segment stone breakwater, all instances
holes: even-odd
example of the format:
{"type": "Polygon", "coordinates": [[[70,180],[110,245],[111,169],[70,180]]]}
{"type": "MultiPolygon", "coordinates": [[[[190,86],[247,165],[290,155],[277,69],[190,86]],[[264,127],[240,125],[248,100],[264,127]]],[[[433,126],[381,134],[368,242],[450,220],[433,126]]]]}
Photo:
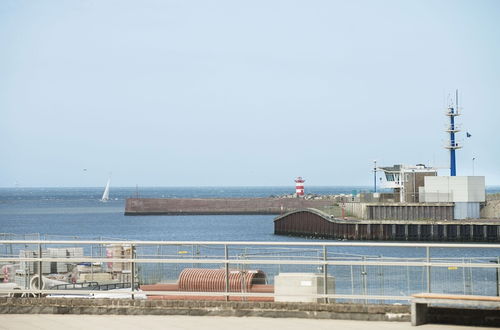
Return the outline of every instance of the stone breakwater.
{"type": "Polygon", "coordinates": [[[280,198],[272,197],[267,198],[210,198],[206,199],[186,198],[127,198],[125,208],[125,215],[200,215],[223,214],[283,214],[294,210],[308,208],[324,209],[333,206],[334,201],[329,199],[280,198]]]}

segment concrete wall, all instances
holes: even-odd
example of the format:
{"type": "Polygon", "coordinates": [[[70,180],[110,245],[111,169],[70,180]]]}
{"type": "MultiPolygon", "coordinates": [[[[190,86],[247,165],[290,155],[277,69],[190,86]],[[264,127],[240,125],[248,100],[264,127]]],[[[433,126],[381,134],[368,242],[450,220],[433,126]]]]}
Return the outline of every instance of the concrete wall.
{"type": "Polygon", "coordinates": [[[454,219],[460,220],[465,219],[479,219],[480,217],[480,203],[476,202],[456,202],[454,206],[454,219]]]}
{"type": "Polygon", "coordinates": [[[27,298],[0,298],[0,314],[90,314],[105,315],[109,314],[130,315],[192,315],[235,316],[282,317],[328,319],[343,319],[381,321],[401,321],[410,322],[410,307],[397,305],[341,304],[249,302],[184,301],[156,300],[104,299],[27,298]]]}
{"type": "Polygon", "coordinates": [[[421,219],[432,220],[450,220],[454,219],[453,204],[449,203],[434,204],[422,203],[402,203],[398,204],[375,204],[366,206],[367,210],[366,213],[367,219],[380,220],[417,220],[421,219]]]}
{"type": "Polygon", "coordinates": [[[151,215],[174,214],[178,215],[187,214],[279,214],[302,208],[314,208],[321,209],[325,207],[333,206],[334,202],[328,199],[308,200],[301,198],[198,198],[127,198],[125,208],[125,215],[151,215]]]}
{"type": "Polygon", "coordinates": [[[483,202],[486,200],[485,183],[485,177],[483,176],[469,176],[468,179],[468,202],[483,202]]]}
{"type": "Polygon", "coordinates": [[[425,177],[430,176],[436,176],[436,173],[430,172],[411,172],[409,173],[405,173],[404,182],[404,201],[408,203],[422,202],[419,195],[419,188],[423,187],[425,182],[425,177]]]}
{"type": "Polygon", "coordinates": [[[486,198],[485,191],[485,177],[481,176],[457,176],[453,177],[445,176],[426,176],[423,193],[425,200],[420,202],[484,202],[486,198]]]}
{"type": "Polygon", "coordinates": [[[367,210],[366,203],[361,203],[354,202],[350,203],[344,203],[344,207],[345,209],[346,215],[351,216],[353,216],[360,219],[367,219],[367,210]]]}
{"type": "Polygon", "coordinates": [[[453,208],[452,203],[442,204],[406,203],[386,203],[380,204],[358,203],[344,203],[345,207],[346,215],[365,220],[369,219],[380,220],[390,219],[395,220],[413,220],[420,219],[449,220],[453,220],[453,208]]]}

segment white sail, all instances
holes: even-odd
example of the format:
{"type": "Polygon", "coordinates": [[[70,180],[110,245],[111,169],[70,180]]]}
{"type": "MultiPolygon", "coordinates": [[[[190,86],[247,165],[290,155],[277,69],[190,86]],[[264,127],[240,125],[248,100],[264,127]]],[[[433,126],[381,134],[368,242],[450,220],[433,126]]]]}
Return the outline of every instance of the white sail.
{"type": "Polygon", "coordinates": [[[105,202],[109,200],[110,181],[110,178],[109,178],[105,187],[101,200],[103,202],[105,202]]]}

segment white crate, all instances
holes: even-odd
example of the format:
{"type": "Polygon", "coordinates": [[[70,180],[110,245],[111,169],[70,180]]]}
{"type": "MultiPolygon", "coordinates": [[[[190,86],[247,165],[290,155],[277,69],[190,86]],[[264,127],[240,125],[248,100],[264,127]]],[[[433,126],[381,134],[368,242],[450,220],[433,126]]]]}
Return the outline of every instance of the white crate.
{"type": "MultiPolygon", "coordinates": [[[[324,274],[304,273],[281,273],[274,278],[275,300],[277,302],[321,302],[322,298],[317,298],[311,297],[311,295],[324,293],[323,285],[324,279],[324,274]]],[[[328,294],[334,294],[335,286],[334,281],[334,277],[328,276],[327,280],[328,284],[328,294]]]]}

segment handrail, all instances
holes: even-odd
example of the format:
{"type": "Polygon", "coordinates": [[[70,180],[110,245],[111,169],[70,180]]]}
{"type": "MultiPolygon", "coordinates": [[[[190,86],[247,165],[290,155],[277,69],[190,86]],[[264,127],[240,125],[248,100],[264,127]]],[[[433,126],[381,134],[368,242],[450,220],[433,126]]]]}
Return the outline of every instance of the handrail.
{"type": "Polygon", "coordinates": [[[449,248],[500,248],[500,244],[482,243],[434,243],[380,242],[348,242],[344,241],[340,242],[276,242],[254,241],[135,241],[111,240],[107,241],[87,240],[0,240],[0,244],[62,244],[85,245],[97,244],[98,245],[118,244],[125,245],[189,245],[215,245],[242,246],[246,245],[265,246],[317,246],[315,247],[332,246],[363,247],[414,247],[449,248]]]}
{"type": "Polygon", "coordinates": [[[367,260],[361,261],[348,260],[342,261],[318,260],[296,260],[286,259],[282,260],[276,259],[237,259],[207,258],[201,259],[192,258],[188,259],[184,258],[160,259],[122,258],[95,258],[89,257],[67,258],[41,257],[43,258],[22,258],[13,257],[9,258],[0,258],[0,261],[43,262],[74,262],[78,263],[91,261],[105,263],[147,263],[172,264],[176,263],[183,264],[191,264],[195,263],[200,264],[235,264],[250,265],[254,264],[263,265],[318,265],[357,266],[361,265],[372,266],[411,266],[415,267],[422,266],[445,267],[459,267],[482,268],[500,268],[500,264],[490,263],[475,263],[453,262],[438,262],[416,261],[411,262],[405,261],[371,261],[367,260]]]}

